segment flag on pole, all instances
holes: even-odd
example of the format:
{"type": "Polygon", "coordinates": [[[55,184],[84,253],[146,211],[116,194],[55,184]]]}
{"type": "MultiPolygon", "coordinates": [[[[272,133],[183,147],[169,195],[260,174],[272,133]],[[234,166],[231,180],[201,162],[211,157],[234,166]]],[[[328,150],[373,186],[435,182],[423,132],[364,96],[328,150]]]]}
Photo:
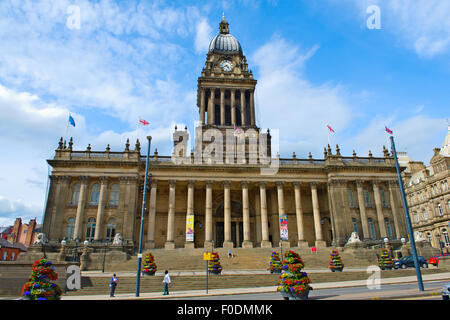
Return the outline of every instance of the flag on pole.
{"type": "Polygon", "coordinates": [[[69,122],[74,128],[75,126],[75,122],[72,116],[69,114],[69,122]]]}
{"type": "Polygon", "coordinates": [[[331,132],[335,133],[335,132],[328,123],[327,125],[326,123],[326,126],[329,130],[331,132]]]}
{"type": "Polygon", "coordinates": [[[385,126],[385,128],[386,132],[392,135],[393,133],[394,132],[385,126]]]}
{"type": "Polygon", "coordinates": [[[141,125],[146,126],[150,124],[150,123],[143,119],[139,118],[139,125],[141,125]]]}

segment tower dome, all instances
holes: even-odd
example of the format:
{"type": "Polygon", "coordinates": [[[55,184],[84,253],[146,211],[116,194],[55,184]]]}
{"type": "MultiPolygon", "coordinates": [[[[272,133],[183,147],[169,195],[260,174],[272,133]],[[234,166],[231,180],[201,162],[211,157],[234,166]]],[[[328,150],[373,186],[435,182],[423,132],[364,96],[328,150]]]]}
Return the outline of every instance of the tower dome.
{"type": "Polygon", "coordinates": [[[219,27],[220,33],[214,37],[210,44],[209,49],[209,53],[215,52],[213,53],[228,54],[242,54],[242,49],[240,44],[238,40],[234,36],[229,33],[228,23],[223,14],[223,17],[219,27]]]}

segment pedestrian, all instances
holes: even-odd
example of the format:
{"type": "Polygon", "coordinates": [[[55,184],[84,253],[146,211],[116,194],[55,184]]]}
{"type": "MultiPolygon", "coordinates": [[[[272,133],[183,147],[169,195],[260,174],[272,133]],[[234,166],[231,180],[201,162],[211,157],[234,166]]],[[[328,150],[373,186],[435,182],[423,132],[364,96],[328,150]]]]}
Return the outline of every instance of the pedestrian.
{"type": "Polygon", "coordinates": [[[233,254],[231,249],[229,249],[228,252],[228,257],[231,258],[233,257],[233,254]]]}
{"type": "Polygon", "coordinates": [[[115,290],[118,284],[118,277],[117,279],[116,274],[113,274],[113,276],[110,281],[110,297],[114,297],[115,290]]]}
{"type": "Polygon", "coordinates": [[[165,269],[165,275],[163,281],[162,281],[164,285],[164,291],[163,295],[168,295],[169,293],[168,287],[171,282],[170,276],[167,269],[166,271],[165,269]]]}

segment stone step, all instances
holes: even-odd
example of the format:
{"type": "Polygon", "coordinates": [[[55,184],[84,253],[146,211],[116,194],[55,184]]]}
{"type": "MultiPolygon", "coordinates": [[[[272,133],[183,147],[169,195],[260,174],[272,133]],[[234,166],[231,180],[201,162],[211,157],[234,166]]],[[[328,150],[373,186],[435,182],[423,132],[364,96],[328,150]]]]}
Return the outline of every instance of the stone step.
{"type": "MultiPolygon", "coordinates": [[[[272,251],[276,251],[280,254],[280,248],[254,248],[250,249],[236,248],[232,250],[234,255],[234,258],[228,258],[227,249],[219,248],[214,250],[219,254],[221,264],[224,270],[254,270],[258,269],[263,270],[268,268],[272,251]]],[[[180,249],[165,250],[167,249],[155,249],[143,252],[144,257],[146,253],[151,252],[155,258],[155,262],[159,270],[204,270],[206,263],[203,258],[204,249],[180,249]]],[[[328,264],[330,257],[331,248],[319,248],[317,253],[311,253],[310,249],[306,249],[292,248],[291,250],[299,253],[303,260],[307,268],[326,268],[328,264]]],[[[350,267],[358,267],[367,266],[376,263],[376,255],[373,256],[373,261],[355,259],[353,254],[342,252],[340,254],[345,266],[350,267]]],[[[108,272],[127,271],[136,271],[137,261],[136,255],[129,260],[107,268],[108,272]]],[[[286,252],[287,248],[283,248],[283,252],[286,252]]]]}

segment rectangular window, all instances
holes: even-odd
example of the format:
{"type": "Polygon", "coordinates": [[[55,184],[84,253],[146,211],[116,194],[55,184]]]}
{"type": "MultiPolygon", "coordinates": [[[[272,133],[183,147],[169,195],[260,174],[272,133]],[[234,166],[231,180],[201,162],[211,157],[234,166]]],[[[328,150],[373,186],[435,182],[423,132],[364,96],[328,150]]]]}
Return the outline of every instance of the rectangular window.
{"type": "Polygon", "coordinates": [[[351,188],[348,188],[348,195],[349,205],[350,207],[354,207],[354,202],[353,193],[351,188]]]}
{"type": "Polygon", "coordinates": [[[370,207],[371,205],[371,203],[369,193],[367,189],[365,188],[363,188],[363,193],[365,205],[366,207],[370,207]]]}

